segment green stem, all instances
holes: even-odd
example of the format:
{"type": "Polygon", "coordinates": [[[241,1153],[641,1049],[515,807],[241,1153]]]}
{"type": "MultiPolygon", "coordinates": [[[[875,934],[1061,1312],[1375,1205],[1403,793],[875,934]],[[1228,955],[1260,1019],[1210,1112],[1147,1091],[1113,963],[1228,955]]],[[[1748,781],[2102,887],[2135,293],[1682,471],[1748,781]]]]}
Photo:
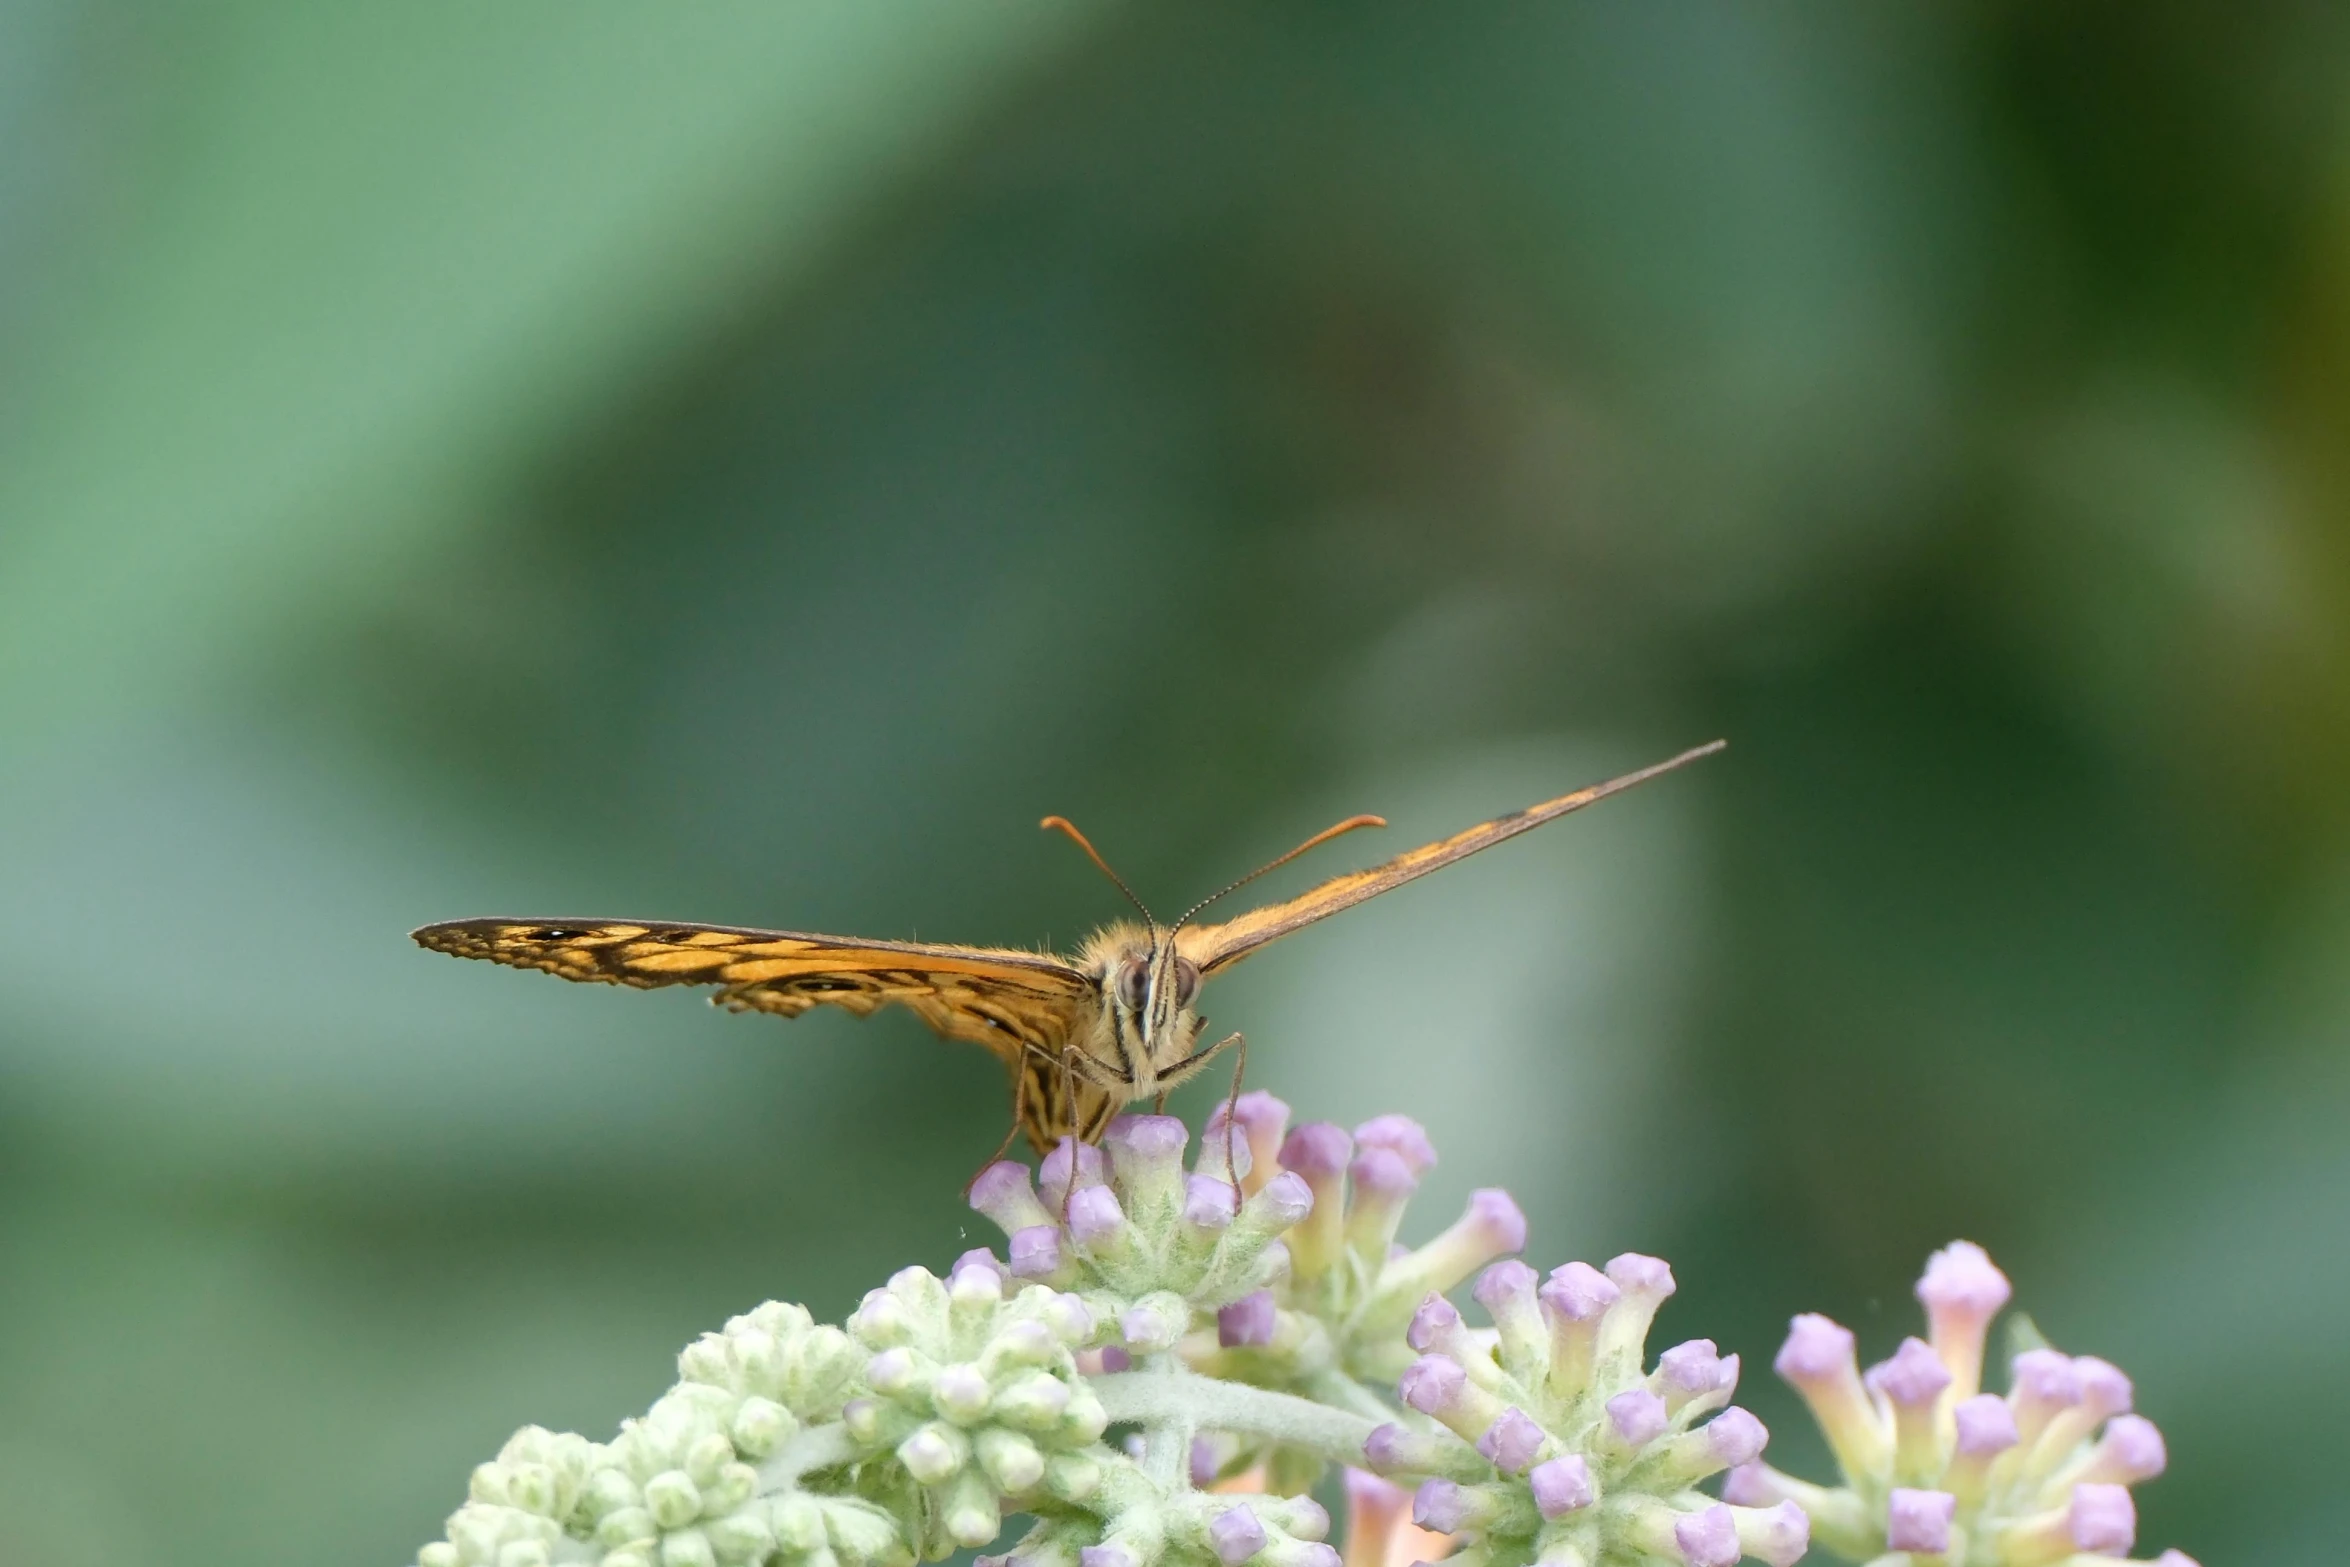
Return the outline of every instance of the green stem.
{"type": "Polygon", "coordinates": [[[1318,1402],[1362,1415],[1377,1423],[1385,1423],[1396,1418],[1386,1405],[1352,1376],[1342,1371],[1332,1369],[1313,1374],[1306,1381],[1306,1394],[1318,1402]]]}
{"type": "MultiPolygon", "coordinates": [[[[1306,1449],[1331,1462],[1361,1466],[1366,1439],[1381,1421],[1292,1395],[1180,1371],[1174,1374],[1128,1372],[1093,1378],[1092,1385],[1112,1420],[1154,1428],[1181,1424],[1193,1429],[1226,1430],[1306,1449]]],[[[1446,1473],[1475,1479],[1491,1471],[1471,1447],[1458,1441],[1458,1463],[1447,1463],[1446,1473]]]]}
{"type": "MultiPolygon", "coordinates": [[[[1196,1413],[1180,1398],[1156,1401],[1161,1413],[1144,1421],[1144,1467],[1147,1478],[1165,1494],[1188,1482],[1190,1449],[1199,1424],[1196,1413]]],[[[1138,1380],[1164,1382],[1189,1376],[1173,1354],[1150,1356],[1137,1371],[1124,1374],[1138,1380]]]]}

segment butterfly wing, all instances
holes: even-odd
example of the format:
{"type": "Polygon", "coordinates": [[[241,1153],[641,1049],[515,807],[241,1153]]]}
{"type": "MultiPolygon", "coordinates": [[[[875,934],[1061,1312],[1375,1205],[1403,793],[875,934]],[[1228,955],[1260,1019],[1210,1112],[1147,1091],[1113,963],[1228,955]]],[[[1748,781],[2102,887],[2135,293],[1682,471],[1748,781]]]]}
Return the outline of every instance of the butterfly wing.
{"type": "Polygon", "coordinates": [[[1523,832],[1725,748],[1726,741],[1715,741],[1654,765],[1484,823],[1447,838],[1407,852],[1378,866],[1336,877],[1292,899],[1257,909],[1222,924],[1190,927],[1178,935],[1179,949],[1208,976],[1227,968],[1274,940],[1523,832]]]}
{"type": "Polygon", "coordinates": [[[1058,958],[1024,951],[845,938],[819,934],[691,924],[589,920],[482,918],[427,925],[411,934],[427,949],[549,973],[565,979],[651,988],[681,985],[717,986],[712,1002],[729,1008],[795,1017],[819,1005],[833,1005],[862,1017],[893,1003],[911,1010],[942,1037],[982,1044],[1028,1080],[1017,1087],[1023,1126],[1042,1147],[1073,1130],[1095,1134],[1115,1108],[1099,1090],[1054,1068],[1080,1020],[1097,1003],[1094,979],[1058,958]]]}

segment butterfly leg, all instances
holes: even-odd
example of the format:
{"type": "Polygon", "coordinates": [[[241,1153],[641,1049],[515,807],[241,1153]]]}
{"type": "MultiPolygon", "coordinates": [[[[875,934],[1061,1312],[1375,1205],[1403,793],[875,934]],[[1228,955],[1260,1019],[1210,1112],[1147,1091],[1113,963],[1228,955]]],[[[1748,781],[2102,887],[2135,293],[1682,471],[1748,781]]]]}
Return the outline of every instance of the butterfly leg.
{"type": "Polygon", "coordinates": [[[962,1194],[966,1201],[980,1176],[1006,1157],[1011,1146],[1024,1127],[1028,1082],[1028,1076],[1024,1069],[1014,1072],[1015,1088],[1015,1099],[1011,1124],[998,1147],[964,1184],[962,1194]]]}
{"type": "Polygon", "coordinates": [[[1237,1102],[1245,1073],[1246,1047],[1245,1037],[1236,1033],[1229,1042],[1237,1044],[1236,1063],[1225,1107],[1227,1172],[1237,1208],[1244,1198],[1236,1166],[1237,1102]]]}
{"type": "Polygon", "coordinates": [[[1063,1076],[1064,1102],[1069,1109],[1072,1125],[1065,1142],[1069,1156],[1069,1164],[1059,1218],[1062,1229],[1067,1229],[1080,1166],[1080,1142],[1075,1125],[1076,1087],[1077,1078],[1073,1051],[1064,1049],[1060,1059],[1063,1076]]]}
{"type": "Polygon", "coordinates": [[[1239,1055],[1227,1103],[1227,1167],[1237,1202],[1241,1195],[1234,1150],[1235,1126],[1233,1118],[1245,1068],[1246,1048],[1244,1035],[1237,1031],[1203,1049],[1194,1052],[1159,1077],[1159,1082],[1170,1090],[1198,1075],[1220,1054],[1228,1048],[1238,1047],[1239,1055]]]}

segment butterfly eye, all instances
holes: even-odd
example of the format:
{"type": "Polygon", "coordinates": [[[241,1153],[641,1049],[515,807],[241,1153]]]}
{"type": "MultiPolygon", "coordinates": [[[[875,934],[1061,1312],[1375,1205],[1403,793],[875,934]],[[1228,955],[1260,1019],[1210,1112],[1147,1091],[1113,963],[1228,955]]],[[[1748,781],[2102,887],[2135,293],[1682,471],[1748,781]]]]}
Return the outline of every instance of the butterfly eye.
{"type": "Polygon", "coordinates": [[[1200,971],[1195,963],[1179,957],[1176,962],[1177,986],[1176,997],[1178,1007],[1188,1007],[1198,992],[1200,980],[1200,971]]]}
{"type": "Polygon", "coordinates": [[[1147,981],[1148,965],[1144,960],[1134,959],[1128,961],[1120,970],[1116,982],[1117,994],[1120,1001],[1129,1012],[1139,1013],[1142,1009],[1147,981]]]}

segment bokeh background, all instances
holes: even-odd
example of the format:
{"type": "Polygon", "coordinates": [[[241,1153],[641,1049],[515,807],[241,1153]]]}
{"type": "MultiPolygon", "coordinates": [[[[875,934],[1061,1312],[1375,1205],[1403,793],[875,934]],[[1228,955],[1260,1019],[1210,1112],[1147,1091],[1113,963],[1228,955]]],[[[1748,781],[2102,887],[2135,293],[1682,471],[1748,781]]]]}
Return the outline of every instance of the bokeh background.
{"type": "MultiPolygon", "coordinates": [[[[2174,1472],[2142,1491],[2142,1541],[2225,1563],[2336,1561],[2350,1285],[2350,795],[2350,13],[2329,5],[1114,6],[1078,1],[341,6],[12,0],[0,14],[0,1501],[10,1562],[405,1561],[518,1423],[606,1432],[661,1391],[690,1336],[769,1295],[837,1314],[893,1267],[981,1240],[955,1193],[1002,1125],[996,1067],[899,1016],[781,1023],[423,955],[408,927],[472,912],[633,914],[1021,944],[1080,937],[1117,899],[1037,817],[1071,814],[1149,897],[1177,905],[1348,812],[1394,820],[1282,874],[1284,889],[1716,735],[1730,753],[1301,936],[1217,986],[1211,1012],[1253,1039],[1253,1075],[1314,1117],[1411,1110],[1448,1154],[1414,1222],[1432,1229],[1474,1184],[1508,1184],[1533,1217],[1535,1261],[1659,1251],[1683,1281],[1665,1326],[1767,1360],[1790,1312],[1826,1309],[1889,1352],[1925,1252],[1960,1234],[1991,1246],[2052,1339],[2123,1363],[2170,1440],[2174,1472]]],[[[1792,1468],[1818,1449],[1766,1372],[1749,1389],[1792,1468]]]]}

